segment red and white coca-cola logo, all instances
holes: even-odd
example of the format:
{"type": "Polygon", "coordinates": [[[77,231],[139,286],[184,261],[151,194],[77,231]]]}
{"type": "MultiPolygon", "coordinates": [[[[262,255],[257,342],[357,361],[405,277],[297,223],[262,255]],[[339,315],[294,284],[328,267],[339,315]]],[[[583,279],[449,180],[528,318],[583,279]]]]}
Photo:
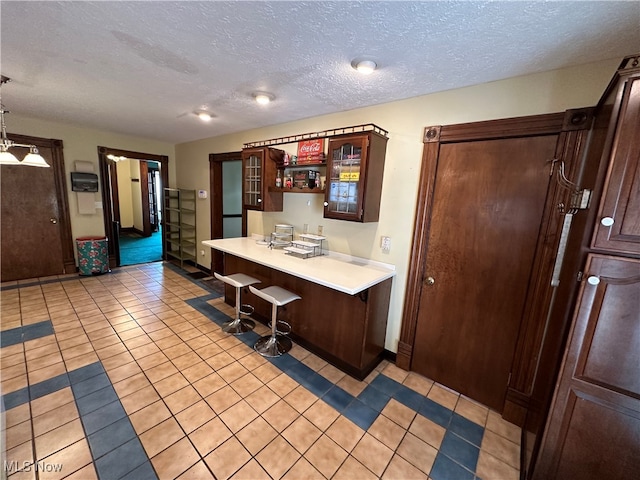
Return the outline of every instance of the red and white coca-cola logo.
{"type": "Polygon", "coordinates": [[[319,139],[315,140],[311,140],[303,141],[299,142],[298,149],[298,156],[311,155],[318,154],[323,151],[323,139],[319,139]]]}

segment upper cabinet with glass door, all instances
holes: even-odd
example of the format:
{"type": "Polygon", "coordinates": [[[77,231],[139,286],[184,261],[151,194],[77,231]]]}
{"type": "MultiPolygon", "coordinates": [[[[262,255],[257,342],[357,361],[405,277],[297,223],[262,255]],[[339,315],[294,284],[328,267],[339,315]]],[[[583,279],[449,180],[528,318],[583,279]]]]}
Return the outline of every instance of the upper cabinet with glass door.
{"type": "Polygon", "coordinates": [[[329,139],[327,159],[327,175],[324,208],[324,217],[329,218],[362,222],[377,222],[379,217],[380,202],[387,138],[374,131],[361,133],[341,135],[329,139]]]}
{"type": "Polygon", "coordinates": [[[265,211],[282,211],[283,205],[282,192],[269,191],[268,186],[274,184],[276,176],[276,168],[277,164],[281,163],[284,153],[282,150],[265,147],[242,150],[243,185],[242,189],[243,195],[243,208],[247,209],[265,211]]]}

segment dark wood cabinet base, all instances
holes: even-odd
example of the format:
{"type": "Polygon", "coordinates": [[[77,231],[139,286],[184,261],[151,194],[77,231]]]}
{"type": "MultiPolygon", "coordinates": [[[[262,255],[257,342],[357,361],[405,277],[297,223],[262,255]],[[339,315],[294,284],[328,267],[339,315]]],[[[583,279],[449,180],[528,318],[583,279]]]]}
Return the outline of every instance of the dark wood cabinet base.
{"type": "MultiPolygon", "coordinates": [[[[271,268],[225,253],[225,274],[244,273],[260,280],[256,287],[261,289],[274,284],[297,294],[302,298],[278,309],[278,319],[286,321],[292,326],[291,338],[299,344],[348,374],[360,380],[364,379],[380,362],[386,356],[384,349],[389,302],[392,280],[388,279],[355,295],[350,295],[271,268]]],[[[254,318],[266,324],[271,317],[271,305],[246,289],[242,293],[242,302],[250,304],[255,308],[254,318]]],[[[225,290],[225,302],[235,306],[235,290],[227,286],[225,290]]]]}

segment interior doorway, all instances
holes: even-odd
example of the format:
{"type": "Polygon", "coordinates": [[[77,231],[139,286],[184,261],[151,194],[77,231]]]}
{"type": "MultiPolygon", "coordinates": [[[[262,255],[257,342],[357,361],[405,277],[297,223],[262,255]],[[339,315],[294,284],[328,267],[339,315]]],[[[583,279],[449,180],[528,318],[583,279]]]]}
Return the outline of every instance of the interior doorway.
{"type": "MultiPolygon", "coordinates": [[[[242,223],[244,221],[242,213],[242,162],[241,151],[216,154],[210,154],[211,225],[211,239],[241,237],[243,228],[242,223]]],[[[212,250],[211,272],[223,272],[223,262],[222,253],[216,250],[212,250]]]]}
{"type": "Polygon", "coordinates": [[[168,185],[168,157],[138,152],[125,151],[99,146],[99,159],[102,176],[105,231],[109,240],[109,250],[110,266],[114,267],[159,261],[165,258],[164,245],[162,238],[163,227],[161,193],[164,185],[168,185]]]}
{"type": "Polygon", "coordinates": [[[118,266],[125,266],[158,261],[162,260],[162,229],[159,220],[162,209],[157,197],[158,192],[161,188],[159,180],[160,167],[158,162],[139,159],[126,158],[118,161],[116,169],[119,198],[118,205],[114,204],[114,217],[119,218],[118,246],[120,262],[118,266]]]}

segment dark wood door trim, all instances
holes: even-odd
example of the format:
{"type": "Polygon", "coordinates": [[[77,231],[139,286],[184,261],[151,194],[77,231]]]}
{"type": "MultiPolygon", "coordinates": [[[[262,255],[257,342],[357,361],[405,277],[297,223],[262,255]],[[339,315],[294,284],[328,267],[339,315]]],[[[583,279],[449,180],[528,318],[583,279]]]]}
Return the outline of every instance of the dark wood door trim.
{"type": "MultiPolygon", "coordinates": [[[[117,228],[114,224],[115,221],[119,222],[119,209],[114,207],[118,201],[117,173],[115,163],[107,158],[107,155],[123,156],[131,159],[155,161],[161,165],[160,171],[162,186],[163,188],[169,185],[168,166],[169,158],[165,155],[161,155],[144,153],[99,146],[98,152],[103,208],[103,215],[105,235],[110,241],[108,242],[109,266],[113,268],[119,265],[119,257],[116,243],[112,240],[118,236],[117,228]]],[[[165,246],[163,241],[163,258],[165,258],[165,246]]],[[[164,216],[163,214],[162,222],[164,230],[164,216]]]]}
{"type": "MultiPolygon", "coordinates": [[[[558,148],[555,155],[569,164],[569,175],[576,168],[573,161],[583,152],[586,131],[592,123],[592,109],[580,109],[560,113],[447,126],[434,126],[425,128],[424,144],[411,255],[412,261],[409,268],[402,323],[396,363],[399,367],[410,370],[412,364],[421,289],[425,274],[424,269],[427,252],[436,171],[440,148],[443,144],[473,140],[507,138],[522,136],[559,135],[558,148]]],[[[536,366],[532,357],[542,341],[543,332],[540,325],[544,325],[536,315],[545,314],[549,304],[550,289],[548,283],[531,285],[531,295],[537,295],[546,305],[541,309],[532,309],[523,325],[518,341],[521,352],[517,352],[513,362],[518,368],[519,377],[511,380],[523,390],[513,390],[513,402],[525,402],[530,393],[536,366]]],[[[558,221],[548,222],[551,227],[541,233],[547,240],[537,249],[535,270],[540,277],[548,274],[552,266],[558,239],[558,221]]],[[[567,204],[566,193],[559,190],[554,183],[545,208],[545,219],[549,219],[558,202],[563,201],[567,204]]],[[[524,421],[519,411],[518,423],[524,421]]],[[[529,300],[529,304],[536,303],[529,300]]]]}
{"type": "MultiPolygon", "coordinates": [[[[50,149],[53,161],[50,167],[53,169],[55,182],[56,195],[59,211],[58,221],[61,239],[62,255],[62,262],[64,267],[65,273],[71,273],[76,271],[76,265],[74,255],[74,244],[72,235],[68,196],[68,189],[65,170],[63,150],[63,141],[58,139],[49,139],[24,135],[8,134],[8,138],[17,143],[32,145],[43,149],[45,148],[50,149]]],[[[34,167],[24,167],[27,168],[36,168],[34,167]]]]}
{"type": "MultiPolygon", "coordinates": [[[[242,151],[209,154],[210,189],[211,193],[210,198],[210,211],[211,239],[223,238],[223,225],[222,221],[223,215],[223,207],[222,186],[223,182],[222,171],[222,163],[226,161],[242,161],[242,151]]],[[[223,273],[223,253],[216,250],[212,250],[211,264],[210,266],[211,272],[216,272],[223,273]]],[[[246,217],[243,209],[242,232],[246,236],[246,217]]]]}

